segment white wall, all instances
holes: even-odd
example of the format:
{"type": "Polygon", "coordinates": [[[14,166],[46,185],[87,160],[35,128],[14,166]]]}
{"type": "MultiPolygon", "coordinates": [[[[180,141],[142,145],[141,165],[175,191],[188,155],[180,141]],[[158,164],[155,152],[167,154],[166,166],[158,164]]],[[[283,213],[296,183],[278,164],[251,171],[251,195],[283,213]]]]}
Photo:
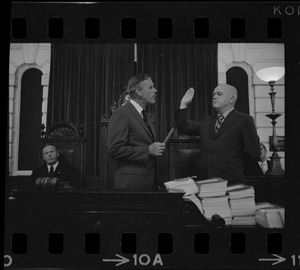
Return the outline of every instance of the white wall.
{"type": "Polygon", "coordinates": [[[38,68],[43,74],[41,83],[43,86],[43,91],[42,112],[41,123],[46,123],[47,106],[48,98],[48,91],[50,68],[50,57],[51,47],[49,43],[21,43],[14,43],[10,45],[9,81],[9,173],[13,175],[26,175],[31,174],[31,171],[18,171],[17,165],[18,161],[19,135],[20,106],[21,94],[21,81],[23,73],[30,68],[38,68]]]}
{"type": "MultiPolygon", "coordinates": [[[[261,141],[269,148],[269,138],[272,134],[272,127],[271,120],[264,115],[271,112],[271,103],[269,94],[270,88],[268,84],[260,80],[255,74],[259,70],[263,68],[277,66],[284,67],[284,44],[250,43],[220,43],[218,46],[218,57],[219,83],[226,83],[226,71],[232,67],[237,66],[242,68],[247,72],[249,79],[249,103],[250,114],[254,118],[261,141]]],[[[275,112],[283,114],[277,119],[276,130],[276,134],[280,136],[285,136],[285,120],[284,109],[285,103],[284,99],[285,95],[285,87],[284,77],[276,82],[275,89],[276,95],[275,108],[275,112]]],[[[283,151],[277,152],[281,158],[281,163],[284,170],[285,155],[283,151]]],[[[272,153],[268,153],[269,157],[272,153]]]]}

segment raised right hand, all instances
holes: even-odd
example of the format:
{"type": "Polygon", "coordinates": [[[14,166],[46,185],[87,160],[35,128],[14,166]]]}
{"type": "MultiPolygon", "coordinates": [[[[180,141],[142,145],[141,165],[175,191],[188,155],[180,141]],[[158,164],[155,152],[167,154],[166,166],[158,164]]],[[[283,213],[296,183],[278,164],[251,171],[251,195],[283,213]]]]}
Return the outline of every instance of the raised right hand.
{"type": "Polygon", "coordinates": [[[192,101],[194,94],[194,88],[189,88],[186,92],[184,96],[181,101],[180,108],[186,108],[192,101]]]}
{"type": "Polygon", "coordinates": [[[165,149],[165,144],[163,143],[157,142],[155,142],[150,145],[149,146],[149,154],[153,156],[161,156],[163,153],[165,149]]]}

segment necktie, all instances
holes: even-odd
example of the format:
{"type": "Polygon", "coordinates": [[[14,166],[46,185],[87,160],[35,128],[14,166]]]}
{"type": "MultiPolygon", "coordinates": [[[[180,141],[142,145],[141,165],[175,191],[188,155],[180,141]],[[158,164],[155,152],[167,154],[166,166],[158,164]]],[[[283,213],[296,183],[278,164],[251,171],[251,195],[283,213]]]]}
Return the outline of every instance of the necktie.
{"type": "Polygon", "coordinates": [[[53,177],[54,175],[54,168],[52,165],[50,168],[49,177],[53,177]]]}
{"type": "Polygon", "coordinates": [[[142,110],[143,119],[146,124],[147,125],[153,139],[154,139],[154,136],[150,127],[150,125],[148,119],[147,114],[145,110],[142,110]]]}
{"type": "Polygon", "coordinates": [[[221,113],[220,115],[218,115],[216,124],[215,129],[215,133],[217,133],[221,126],[225,118],[221,113]]]}

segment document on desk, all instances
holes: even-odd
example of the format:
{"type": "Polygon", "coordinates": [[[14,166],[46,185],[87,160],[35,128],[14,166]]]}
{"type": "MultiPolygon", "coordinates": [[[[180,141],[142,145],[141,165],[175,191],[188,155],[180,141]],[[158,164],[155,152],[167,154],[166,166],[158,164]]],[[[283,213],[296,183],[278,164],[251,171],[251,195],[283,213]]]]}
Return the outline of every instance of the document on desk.
{"type": "Polygon", "coordinates": [[[204,214],[203,206],[199,198],[194,194],[187,194],[189,195],[184,195],[183,198],[184,200],[193,202],[197,207],[201,213],[202,214],[204,214]]]}
{"type": "Polygon", "coordinates": [[[167,136],[163,142],[164,143],[166,143],[175,130],[173,127],[172,127],[167,136]]]}

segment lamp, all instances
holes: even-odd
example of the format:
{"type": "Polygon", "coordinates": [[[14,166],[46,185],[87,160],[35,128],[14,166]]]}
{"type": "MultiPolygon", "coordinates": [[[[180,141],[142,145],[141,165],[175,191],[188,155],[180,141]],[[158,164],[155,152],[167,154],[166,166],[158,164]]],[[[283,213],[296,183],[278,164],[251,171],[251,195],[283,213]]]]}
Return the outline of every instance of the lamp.
{"type": "Polygon", "coordinates": [[[256,72],[256,74],[261,80],[266,82],[270,85],[271,91],[269,94],[270,96],[272,109],[272,113],[265,115],[273,121],[271,121],[273,128],[272,141],[271,143],[273,151],[273,153],[271,157],[271,168],[272,169],[268,170],[267,174],[272,175],[282,175],[284,174],[284,170],[283,170],[280,162],[280,158],[277,152],[277,148],[278,142],[276,134],[276,119],[282,115],[283,114],[277,113],[275,111],[275,98],[276,92],[274,92],[274,90],[275,82],[282,78],[284,76],[285,72],[285,68],[283,67],[273,67],[269,68],[265,68],[260,70],[256,72]]]}

